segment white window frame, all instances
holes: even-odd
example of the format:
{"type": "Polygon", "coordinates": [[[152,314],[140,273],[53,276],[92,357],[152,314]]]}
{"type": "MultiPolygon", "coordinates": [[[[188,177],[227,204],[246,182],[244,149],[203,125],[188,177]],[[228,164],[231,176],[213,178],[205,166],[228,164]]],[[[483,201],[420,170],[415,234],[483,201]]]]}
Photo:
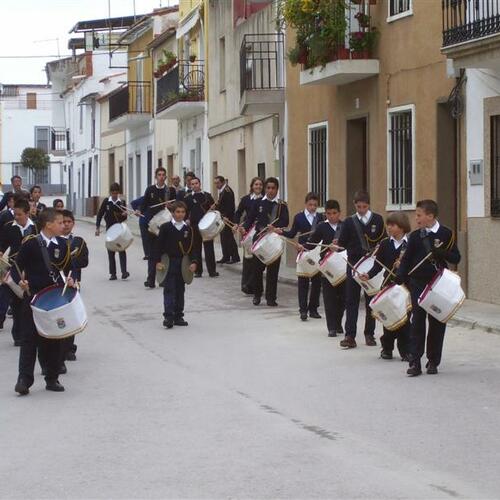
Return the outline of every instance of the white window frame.
{"type": "Polygon", "coordinates": [[[307,170],[308,178],[308,192],[312,192],[311,159],[311,149],[310,145],[311,137],[311,131],[317,129],[325,127],[326,129],[326,181],[325,204],[329,197],[329,125],[328,121],[326,121],[313,123],[308,125],[307,130],[307,144],[308,166],[307,170]]]}
{"type": "Polygon", "coordinates": [[[390,108],[387,111],[386,136],[387,150],[386,193],[387,198],[386,211],[398,211],[415,210],[416,206],[416,122],[416,106],[413,104],[409,104],[390,108]],[[398,205],[390,203],[391,195],[390,187],[392,166],[391,163],[391,142],[390,138],[391,120],[391,115],[406,111],[411,111],[412,143],[412,203],[398,205]]]}
{"type": "Polygon", "coordinates": [[[391,1],[389,0],[388,1],[388,12],[387,23],[390,23],[398,20],[404,18],[408,17],[413,15],[413,6],[414,0],[409,0],[409,2],[410,8],[406,11],[403,12],[399,14],[393,15],[391,17],[390,10],[390,5],[391,1]]]}

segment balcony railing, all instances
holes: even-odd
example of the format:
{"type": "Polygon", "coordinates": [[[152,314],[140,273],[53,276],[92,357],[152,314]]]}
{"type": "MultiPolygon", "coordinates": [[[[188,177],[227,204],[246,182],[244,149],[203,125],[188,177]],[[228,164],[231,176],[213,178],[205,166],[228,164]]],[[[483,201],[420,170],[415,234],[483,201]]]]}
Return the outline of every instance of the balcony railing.
{"type": "Polygon", "coordinates": [[[205,97],[205,80],[204,61],[197,61],[193,62],[181,60],[163,76],[157,80],[157,91],[156,112],[158,113],[178,102],[195,102],[204,101],[205,97]]]}
{"type": "Polygon", "coordinates": [[[126,114],[139,114],[143,113],[147,114],[151,114],[151,86],[150,82],[134,81],[130,81],[109,97],[109,122],[126,114]]]}
{"type": "Polygon", "coordinates": [[[476,40],[496,34],[500,34],[500,2],[497,0],[442,0],[443,43],[443,47],[448,47],[453,45],[476,40]]]}
{"type": "Polygon", "coordinates": [[[240,51],[240,84],[241,96],[247,90],[280,90],[284,88],[284,37],[283,33],[272,33],[270,34],[248,34],[244,36],[240,51]]]}
{"type": "Polygon", "coordinates": [[[63,128],[51,128],[51,152],[64,152],[69,150],[69,146],[68,135],[69,131],[63,128]]]}

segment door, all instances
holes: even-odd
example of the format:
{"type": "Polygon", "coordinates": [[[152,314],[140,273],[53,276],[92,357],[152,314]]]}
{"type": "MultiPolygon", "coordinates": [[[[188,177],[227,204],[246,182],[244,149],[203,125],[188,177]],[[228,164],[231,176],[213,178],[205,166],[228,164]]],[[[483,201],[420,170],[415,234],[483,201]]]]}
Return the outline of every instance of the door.
{"type": "Polygon", "coordinates": [[[142,193],[142,173],[141,158],[141,154],[137,153],[136,156],[136,197],[140,197],[142,193]]]}
{"type": "Polygon", "coordinates": [[[114,151],[113,153],[109,153],[108,158],[108,183],[110,187],[115,181],[115,156],[114,151]]]}
{"type": "Polygon", "coordinates": [[[368,155],[367,132],[367,117],[347,121],[346,169],[346,201],[345,214],[350,213],[352,206],[352,202],[355,192],[359,190],[368,190],[368,155]]]}
{"type": "Polygon", "coordinates": [[[148,149],[147,154],[147,186],[150,186],[153,182],[153,154],[151,149],[148,149]]]}
{"type": "Polygon", "coordinates": [[[167,168],[168,178],[171,180],[174,174],[174,156],[172,155],[167,155],[167,168]]]}
{"type": "Polygon", "coordinates": [[[127,185],[128,195],[128,200],[131,201],[135,199],[134,194],[133,186],[134,182],[134,173],[133,156],[129,156],[128,159],[127,185]]]}

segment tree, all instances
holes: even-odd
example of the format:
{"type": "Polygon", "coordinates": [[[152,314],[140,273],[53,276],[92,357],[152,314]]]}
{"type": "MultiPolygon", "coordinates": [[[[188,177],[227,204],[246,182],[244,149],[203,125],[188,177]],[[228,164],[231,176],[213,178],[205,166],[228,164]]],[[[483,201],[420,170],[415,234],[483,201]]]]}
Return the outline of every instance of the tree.
{"type": "Polygon", "coordinates": [[[48,155],[44,150],[37,148],[32,148],[28,147],[23,150],[21,157],[21,162],[24,167],[28,169],[33,173],[33,177],[36,179],[38,173],[48,168],[50,164],[50,159],[48,155]]]}

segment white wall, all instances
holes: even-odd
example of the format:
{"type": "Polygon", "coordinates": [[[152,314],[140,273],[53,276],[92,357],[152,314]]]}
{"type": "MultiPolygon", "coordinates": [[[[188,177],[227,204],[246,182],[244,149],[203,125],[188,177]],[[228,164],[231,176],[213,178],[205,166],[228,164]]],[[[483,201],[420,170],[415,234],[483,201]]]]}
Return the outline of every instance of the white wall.
{"type": "MultiPolygon", "coordinates": [[[[144,126],[127,130],[126,137],[126,143],[125,176],[128,180],[127,184],[128,188],[127,193],[124,194],[128,202],[143,195],[148,183],[148,178],[147,156],[148,150],[153,151],[152,166],[152,172],[155,168],[154,145],[154,133],[150,129],[149,122],[144,126]],[[140,183],[138,183],[137,172],[137,154],[140,154],[140,183]],[[133,175],[131,180],[129,173],[129,158],[133,157],[133,175]]],[[[153,179],[153,173],[150,178],[153,179]]]]}
{"type": "Polygon", "coordinates": [[[206,125],[206,118],[205,114],[201,114],[192,118],[185,120],[179,122],[179,128],[180,168],[181,172],[194,171],[200,178],[205,190],[211,190],[211,185],[210,168],[208,160],[209,156],[208,143],[208,137],[206,125]],[[191,151],[197,149],[197,139],[201,139],[201,153],[199,161],[196,160],[198,157],[196,152],[195,156],[195,164],[192,164],[191,156],[191,151]],[[198,162],[198,168],[196,165],[198,162]]]}

